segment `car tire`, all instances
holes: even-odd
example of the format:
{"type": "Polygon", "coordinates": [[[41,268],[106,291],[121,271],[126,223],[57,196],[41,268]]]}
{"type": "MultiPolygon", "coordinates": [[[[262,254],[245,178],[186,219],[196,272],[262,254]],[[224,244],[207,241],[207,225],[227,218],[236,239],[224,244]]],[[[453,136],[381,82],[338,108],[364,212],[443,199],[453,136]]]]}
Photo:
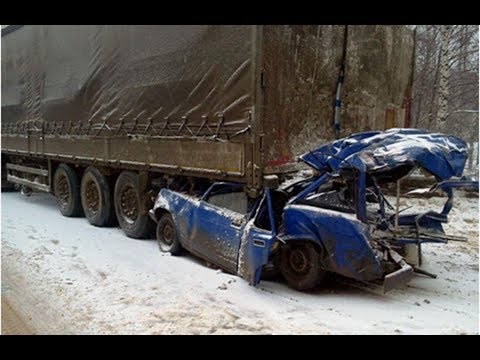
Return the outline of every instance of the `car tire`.
{"type": "Polygon", "coordinates": [[[116,217],[113,202],[113,195],[110,184],[106,176],[101,173],[96,167],[88,167],[83,174],[82,178],[80,191],[82,204],[86,218],[87,218],[91,225],[102,227],[111,226],[115,225],[116,217]]]}
{"type": "Polygon", "coordinates": [[[153,234],[155,224],[150,218],[147,211],[142,213],[139,189],[139,176],[137,173],[129,171],[123,171],[118,177],[115,185],[114,194],[114,203],[115,211],[119,225],[128,237],[139,239],[151,238],[153,234]]]}
{"type": "Polygon", "coordinates": [[[54,194],[58,204],[61,215],[68,217],[78,217],[83,215],[83,212],[80,195],[80,181],[78,175],[69,165],[62,163],[57,168],[54,175],[54,194]]]}
{"type": "Polygon", "coordinates": [[[289,242],[281,248],[279,263],[280,271],[289,286],[300,291],[309,291],[315,289],[325,278],[326,272],[321,266],[321,254],[318,252],[313,243],[306,241],[298,241],[294,240],[289,242]]]}
{"type": "Polygon", "coordinates": [[[175,223],[171,214],[165,212],[160,218],[157,224],[156,231],[156,236],[160,251],[163,252],[168,252],[174,255],[179,255],[182,251],[182,247],[178,238],[175,223]]]}

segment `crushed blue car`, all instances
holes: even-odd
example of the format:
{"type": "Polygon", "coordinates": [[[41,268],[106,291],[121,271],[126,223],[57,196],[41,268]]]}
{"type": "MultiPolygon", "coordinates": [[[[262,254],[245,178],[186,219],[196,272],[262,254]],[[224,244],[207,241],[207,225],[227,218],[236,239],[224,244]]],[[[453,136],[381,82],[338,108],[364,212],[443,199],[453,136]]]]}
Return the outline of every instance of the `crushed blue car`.
{"type": "Polygon", "coordinates": [[[478,188],[478,180],[461,178],[467,157],[467,147],[464,141],[456,137],[414,129],[393,129],[384,132],[377,131],[360,133],[327,144],[300,156],[299,160],[314,169],[314,175],[288,185],[264,189],[263,194],[255,199],[248,197],[242,184],[227,182],[210,183],[196,192],[161,189],[150,214],[157,224],[157,238],[160,250],[177,255],[186,250],[231,273],[239,275],[255,285],[270,274],[280,273],[290,287],[303,291],[314,289],[321,284],[327,273],[333,273],[363,282],[381,284],[385,291],[404,285],[417,273],[436,277],[421,268],[421,243],[445,243],[450,240],[464,241],[462,238],[446,235],[442,227],[453,204],[453,188],[478,188]],[[424,213],[403,215],[389,203],[382,189],[418,169],[433,175],[436,182],[431,191],[441,190],[448,195],[442,212],[428,211],[424,213]],[[414,265],[404,257],[405,248],[412,245],[418,248],[419,261],[414,265]]]}

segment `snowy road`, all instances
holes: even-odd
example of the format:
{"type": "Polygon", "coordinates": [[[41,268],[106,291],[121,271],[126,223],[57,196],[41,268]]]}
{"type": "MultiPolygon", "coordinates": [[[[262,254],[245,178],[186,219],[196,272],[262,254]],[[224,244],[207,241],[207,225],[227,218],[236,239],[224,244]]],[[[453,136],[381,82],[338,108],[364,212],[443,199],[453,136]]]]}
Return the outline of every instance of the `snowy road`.
{"type": "Polygon", "coordinates": [[[2,335],[33,335],[35,334],[25,322],[23,316],[19,316],[15,310],[13,310],[9,303],[4,299],[2,299],[2,303],[1,320],[2,325],[1,327],[2,335]]]}
{"type": "MultiPolygon", "coordinates": [[[[29,199],[17,193],[2,193],[1,205],[2,267],[2,298],[34,333],[103,334],[125,333],[130,334],[228,334],[232,333],[275,334],[305,333],[314,334],[344,334],[367,333],[390,334],[432,333],[447,334],[478,333],[478,289],[479,283],[478,254],[478,198],[457,199],[448,229],[452,234],[469,236],[469,243],[433,244],[425,246],[426,269],[439,275],[437,279],[417,277],[405,288],[382,295],[350,286],[332,283],[312,294],[299,293],[280,283],[262,282],[258,288],[251,287],[240,278],[207,267],[199,260],[191,256],[174,257],[159,253],[155,240],[135,240],[127,238],[118,228],[94,228],[83,218],[73,219],[60,216],[52,196],[45,194],[33,194],[29,199]]],[[[418,199],[419,206],[436,201],[418,199]]]]}

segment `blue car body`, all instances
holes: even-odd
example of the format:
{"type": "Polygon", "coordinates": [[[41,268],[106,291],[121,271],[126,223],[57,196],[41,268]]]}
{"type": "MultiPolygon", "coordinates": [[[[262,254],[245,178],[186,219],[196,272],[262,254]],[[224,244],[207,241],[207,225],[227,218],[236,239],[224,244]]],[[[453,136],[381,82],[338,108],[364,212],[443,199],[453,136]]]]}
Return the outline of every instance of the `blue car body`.
{"type": "Polygon", "coordinates": [[[442,227],[452,206],[454,187],[478,187],[478,180],[458,179],[462,174],[467,156],[466,143],[459,138],[412,129],[394,129],[384,132],[365,132],[335,141],[301,156],[300,160],[314,168],[319,174],[280,190],[265,188],[262,196],[251,202],[246,212],[240,213],[208,203],[209,196],[219,189],[226,193],[230,191],[242,191],[242,183],[215,183],[199,198],[166,189],[160,191],[151,215],[156,221],[164,211],[173,216],[180,242],[184,248],[230,272],[242,276],[254,285],[260,281],[262,270],[276,250],[284,244],[299,240],[312,242],[322,250],[322,266],[325,270],[365,282],[383,280],[385,291],[408,281],[417,269],[406,262],[397,249],[406,244],[420,244],[426,242],[445,242],[452,238],[445,235],[442,227]],[[447,193],[448,199],[441,214],[431,211],[421,214],[397,215],[397,224],[395,229],[394,217],[384,209],[388,205],[380,190],[380,184],[394,182],[419,167],[432,174],[438,182],[431,190],[442,190],[447,193]],[[380,207],[375,213],[366,208],[372,197],[380,207]],[[336,189],[337,184],[349,184],[344,188],[336,189]]]}
{"type": "Polygon", "coordinates": [[[356,134],[325,145],[316,150],[307,153],[301,156],[301,160],[320,171],[337,172],[352,166],[360,168],[371,174],[385,172],[390,169],[396,169],[403,165],[415,165],[424,168],[436,177],[439,182],[454,177],[460,177],[463,172],[467,155],[467,144],[458,137],[429,132],[417,129],[392,129],[384,132],[375,131],[356,134]]]}
{"type": "Polygon", "coordinates": [[[256,227],[254,223],[260,208],[266,211],[272,210],[268,204],[270,200],[270,190],[266,188],[265,195],[254,203],[252,209],[246,214],[242,214],[210,204],[205,200],[214,189],[221,187],[234,190],[243,188],[242,184],[219,182],[212,185],[201,198],[195,198],[189,195],[166,189],[162,189],[158,195],[154,207],[150,213],[152,218],[157,221],[162,212],[168,212],[173,217],[181,245],[189,251],[233,274],[238,274],[247,279],[253,284],[257,284],[260,280],[262,265],[268,261],[269,250],[276,239],[276,231],[271,228],[267,230],[256,227]]]}

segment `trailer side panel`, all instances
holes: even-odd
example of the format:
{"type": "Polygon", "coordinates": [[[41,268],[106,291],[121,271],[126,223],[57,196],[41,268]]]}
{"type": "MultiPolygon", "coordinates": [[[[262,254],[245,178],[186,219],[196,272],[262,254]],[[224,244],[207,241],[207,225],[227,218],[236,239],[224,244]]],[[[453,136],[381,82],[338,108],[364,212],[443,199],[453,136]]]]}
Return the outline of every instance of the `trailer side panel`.
{"type": "Polygon", "coordinates": [[[93,26],[28,25],[2,35],[2,151],[43,157],[80,158],[109,163],[133,162],[148,169],[172,169],[189,172],[192,168],[196,174],[244,177],[246,164],[245,155],[251,156],[250,131],[253,109],[253,61],[252,26],[93,26]]]}
{"type": "Polygon", "coordinates": [[[403,127],[405,109],[409,95],[409,80],[412,70],[413,32],[404,26],[377,26],[349,25],[345,36],[345,26],[287,25],[269,25],[263,27],[263,90],[262,115],[264,132],[263,147],[264,173],[276,173],[294,168],[297,156],[335,138],[335,133],[333,125],[335,96],[341,65],[345,57],[345,77],[342,98],[340,137],[366,130],[383,130],[391,126],[403,127]]]}

